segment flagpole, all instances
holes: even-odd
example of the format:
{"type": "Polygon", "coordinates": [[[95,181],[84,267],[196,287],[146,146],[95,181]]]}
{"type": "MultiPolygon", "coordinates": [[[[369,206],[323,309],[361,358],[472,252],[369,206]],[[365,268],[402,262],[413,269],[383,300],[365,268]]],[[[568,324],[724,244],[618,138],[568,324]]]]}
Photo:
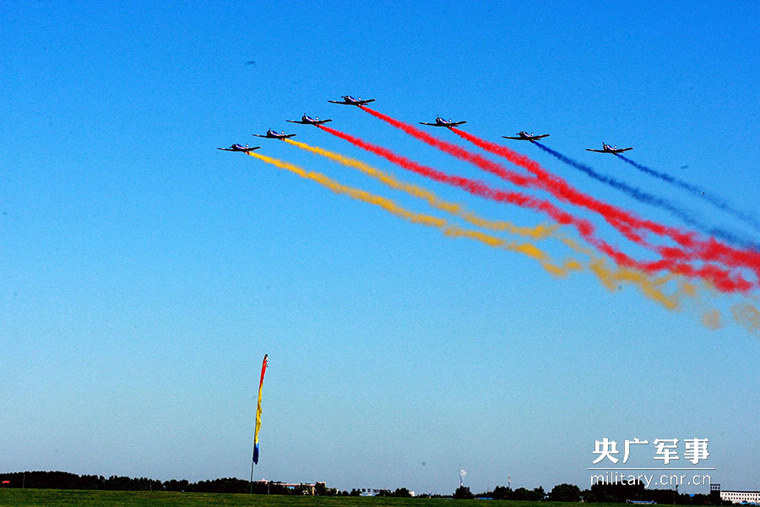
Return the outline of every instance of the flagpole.
{"type": "Polygon", "coordinates": [[[252,494],[253,492],[253,488],[254,468],[254,462],[252,457],[251,466],[250,485],[250,489],[249,493],[252,494]]]}
{"type": "Polygon", "coordinates": [[[254,467],[258,460],[258,435],[261,423],[261,407],[263,382],[268,362],[268,355],[265,353],[262,364],[259,387],[258,394],[257,408],[256,413],[254,429],[253,450],[251,466],[250,485],[250,494],[253,494],[253,489],[254,467]]]}

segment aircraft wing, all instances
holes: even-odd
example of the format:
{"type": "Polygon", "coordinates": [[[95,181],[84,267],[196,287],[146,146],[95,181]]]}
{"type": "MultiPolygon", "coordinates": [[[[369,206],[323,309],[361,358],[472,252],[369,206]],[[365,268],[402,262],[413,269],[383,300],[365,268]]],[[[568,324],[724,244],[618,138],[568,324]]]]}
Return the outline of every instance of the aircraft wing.
{"type": "Polygon", "coordinates": [[[362,100],[358,101],[358,104],[361,105],[365,105],[367,104],[375,101],[375,99],[369,99],[367,100],[362,100]]]}
{"type": "Polygon", "coordinates": [[[633,149],[632,147],[628,148],[614,150],[618,153],[621,153],[627,151],[629,151],[633,149]]]}
{"type": "Polygon", "coordinates": [[[517,137],[505,136],[501,136],[504,138],[514,140],[523,140],[526,138],[517,137]]]}
{"type": "Polygon", "coordinates": [[[301,124],[306,124],[308,123],[301,120],[286,120],[287,122],[301,124]]]}
{"type": "Polygon", "coordinates": [[[586,151],[601,153],[607,153],[609,152],[604,150],[590,149],[586,149],[586,151]]]}
{"type": "Polygon", "coordinates": [[[234,150],[227,148],[217,148],[218,150],[227,151],[234,151],[234,150]]]}
{"type": "Polygon", "coordinates": [[[247,148],[243,150],[242,151],[247,153],[255,150],[260,149],[260,148],[258,145],[257,147],[253,147],[247,148]]]}
{"type": "Polygon", "coordinates": [[[466,121],[462,121],[458,122],[450,123],[449,126],[452,127],[458,126],[466,123],[466,121]]]}
{"type": "Polygon", "coordinates": [[[281,139],[283,139],[293,137],[297,135],[294,132],[293,134],[289,134],[280,136],[277,136],[281,139]]]}
{"type": "Polygon", "coordinates": [[[323,120],[318,120],[315,122],[314,123],[315,125],[319,125],[332,121],[332,119],[327,119],[323,120]]]}
{"type": "Polygon", "coordinates": [[[441,126],[440,124],[434,123],[422,122],[418,122],[423,125],[434,126],[441,126]]]}
{"type": "Polygon", "coordinates": [[[342,104],[350,104],[346,101],[340,101],[328,100],[329,103],[342,104]]]}
{"type": "Polygon", "coordinates": [[[251,134],[254,136],[263,138],[267,138],[270,136],[258,134],[251,134]]]}
{"type": "Polygon", "coordinates": [[[545,135],[532,136],[533,138],[534,139],[539,140],[537,139],[542,139],[550,136],[549,134],[545,134],[545,135]]]}

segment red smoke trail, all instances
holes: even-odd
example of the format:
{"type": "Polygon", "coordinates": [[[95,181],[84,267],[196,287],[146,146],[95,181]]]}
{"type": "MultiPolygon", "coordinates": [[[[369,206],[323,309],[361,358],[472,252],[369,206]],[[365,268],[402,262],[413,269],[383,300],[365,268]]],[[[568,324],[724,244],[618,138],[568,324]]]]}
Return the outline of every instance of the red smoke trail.
{"type": "MultiPolygon", "coordinates": [[[[456,134],[487,151],[503,157],[515,164],[525,168],[535,175],[541,181],[546,183],[540,186],[558,195],[549,187],[553,187],[563,196],[587,200],[589,205],[580,204],[603,214],[614,210],[621,220],[638,229],[646,229],[662,236],[668,236],[690,251],[702,260],[710,262],[719,262],[733,268],[745,267],[754,271],[760,279],[760,253],[750,249],[737,249],[718,241],[711,237],[706,240],[700,239],[696,234],[684,232],[676,228],[664,226],[653,221],[640,219],[634,215],[580,193],[561,178],[548,172],[533,160],[506,147],[484,140],[455,128],[451,128],[456,134]]],[[[655,247],[665,257],[681,259],[687,258],[684,251],[676,248],[655,247]]]]}
{"type": "Polygon", "coordinates": [[[534,174],[539,182],[537,186],[551,192],[557,197],[598,212],[606,217],[611,216],[636,228],[643,228],[660,235],[668,236],[684,246],[689,247],[693,246],[695,233],[685,233],[676,228],[666,226],[652,221],[641,219],[630,213],[608,204],[597,200],[578,191],[560,177],[550,173],[544,169],[536,162],[529,158],[506,147],[487,141],[455,128],[450,129],[461,137],[481,148],[502,157],[534,174]]]}
{"type": "Polygon", "coordinates": [[[475,195],[543,211],[562,225],[574,225],[584,237],[593,234],[594,226],[586,220],[578,219],[547,201],[539,200],[523,194],[498,190],[491,187],[482,182],[463,177],[450,175],[417,163],[397,154],[386,148],[368,143],[358,138],[323,125],[318,125],[319,128],[335,136],[345,140],[361,148],[376,154],[406,169],[437,181],[457,186],[475,195]]]}
{"type": "Polygon", "coordinates": [[[562,200],[597,212],[609,223],[629,239],[645,247],[653,248],[640,235],[632,232],[631,228],[648,230],[661,236],[668,236],[691,252],[672,247],[656,246],[654,249],[663,256],[674,260],[693,261],[697,259],[709,262],[720,262],[732,268],[748,268],[754,271],[760,280],[760,253],[746,250],[738,250],[710,238],[706,241],[698,239],[695,233],[686,232],[648,220],[644,220],[614,206],[599,201],[576,190],[561,178],[546,171],[536,162],[505,147],[479,139],[455,128],[450,129],[466,139],[485,149],[503,157],[535,174],[536,178],[529,178],[508,170],[500,165],[462,148],[434,137],[412,126],[366,107],[360,106],[364,111],[445,152],[474,164],[481,168],[517,185],[534,187],[546,190],[562,200]],[[629,227],[620,226],[627,223],[629,227]]]}
{"type": "MultiPolygon", "coordinates": [[[[619,224],[626,223],[636,228],[644,228],[661,235],[673,235],[677,241],[691,242],[693,234],[685,234],[673,228],[669,228],[656,223],[639,219],[613,206],[598,201],[574,189],[561,178],[545,171],[539,164],[525,156],[501,146],[480,139],[455,128],[450,129],[458,135],[486,150],[506,158],[511,162],[530,171],[536,178],[523,176],[477,154],[472,153],[456,145],[438,139],[410,125],[366,107],[362,105],[361,109],[417,138],[430,145],[463,160],[467,161],[512,183],[520,186],[538,188],[546,190],[566,202],[596,211],[601,214],[606,221],[617,228],[619,224]]],[[[626,229],[620,231],[633,241],[637,241],[626,234],[626,229]]]]}
{"type": "Polygon", "coordinates": [[[601,252],[609,256],[620,265],[651,273],[667,270],[690,277],[702,277],[714,284],[719,290],[727,292],[739,291],[746,292],[752,288],[752,284],[744,279],[740,275],[734,276],[722,269],[708,265],[698,269],[690,265],[678,263],[671,259],[647,262],[635,260],[595,236],[593,224],[586,220],[577,218],[547,201],[534,198],[520,193],[497,190],[481,182],[463,177],[450,175],[417,163],[397,154],[386,148],[368,143],[358,138],[320,124],[319,128],[354,145],[384,158],[406,169],[437,181],[457,186],[475,195],[540,211],[545,213],[562,225],[572,225],[578,230],[582,237],[601,252]]]}

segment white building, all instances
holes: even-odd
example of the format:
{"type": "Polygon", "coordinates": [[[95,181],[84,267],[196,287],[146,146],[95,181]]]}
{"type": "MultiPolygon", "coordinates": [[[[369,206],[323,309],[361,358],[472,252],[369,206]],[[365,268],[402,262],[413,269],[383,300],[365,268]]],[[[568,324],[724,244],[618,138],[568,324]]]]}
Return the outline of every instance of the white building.
{"type": "Polygon", "coordinates": [[[760,491],[740,491],[720,490],[720,496],[721,500],[726,500],[735,503],[749,503],[760,504],[760,491]]]}

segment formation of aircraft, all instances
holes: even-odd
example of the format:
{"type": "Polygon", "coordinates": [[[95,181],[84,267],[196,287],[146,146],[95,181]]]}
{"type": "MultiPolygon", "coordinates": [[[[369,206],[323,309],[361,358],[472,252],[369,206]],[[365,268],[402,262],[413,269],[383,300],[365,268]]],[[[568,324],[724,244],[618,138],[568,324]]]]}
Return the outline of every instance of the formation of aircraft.
{"type": "Polygon", "coordinates": [[[466,121],[453,122],[451,119],[447,120],[444,119],[439,116],[437,116],[434,123],[418,122],[423,125],[438,127],[443,127],[450,128],[458,126],[466,123],[466,121]]]}
{"type": "Polygon", "coordinates": [[[254,136],[263,138],[278,139],[282,140],[288,138],[293,137],[297,134],[285,134],[284,131],[278,133],[270,129],[264,134],[251,134],[254,136]]]}
{"type": "MultiPolygon", "coordinates": [[[[514,136],[502,136],[503,138],[513,140],[528,141],[533,143],[539,140],[550,136],[550,134],[545,134],[537,135],[524,131],[520,131],[514,136]]],[[[458,121],[446,120],[438,115],[434,122],[419,122],[420,124],[429,126],[438,127],[452,128],[466,123],[466,121],[458,121]]],[[[341,101],[328,100],[328,102],[337,104],[346,105],[362,106],[375,101],[375,99],[367,99],[355,98],[348,95],[342,97],[341,101]]],[[[317,117],[313,118],[305,114],[298,120],[286,120],[287,122],[308,125],[313,125],[318,126],[333,120],[327,119],[321,120],[317,117]]],[[[633,149],[632,147],[620,148],[603,143],[602,149],[586,149],[586,151],[601,153],[619,154],[633,149]]],[[[264,134],[253,134],[253,136],[264,138],[283,140],[294,136],[297,134],[285,134],[283,131],[279,133],[270,129],[264,134]]],[[[249,152],[259,149],[260,147],[250,147],[247,145],[234,144],[227,148],[217,148],[220,150],[226,151],[249,152]]]]}
{"type": "Polygon", "coordinates": [[[245,146],[238,144],[234,144],[227,148],[216,148],[219,150],[225,151],[242,152],[246,152],[244,153],[250,152],[256,150],[260,148],[259,146],[254,147],[250,147],[246,144],[245,146]]]}
{"type": "Polygon", "coordinates": [[[517,137],[503,136],[502,137],[507,139],[516,140],[524,140],[532,142],[549,136],[551,134],[536,135],[529,133],[525,131],[521,131],[516,134],[517,137]]]}
{"type": "Polygon", "coordinates": [[[337,104],[346,105],[352,105],[359,106],[368,104],[375,101],[375,99],[370,99],[362,100],[360,96],[358,99],[348,96],[342,96],[343,100],[341,101],[336,101],[328,100],[328,102],[337,104]]]}
{"type": "Polygon", "coordinates": [[[319,117],[312,118],[304,114],[300,120],[285,120],[288,122],[309,125],[315,125],[315,126],[323,124],[332,121],[331,119],[320,120],[319,117]]]}
{"type": "Polygon", "coordinates": [[[633,149],[632,147],[626,148],[617,148],[617,146],[611,146],[603,142],[603,146],[602,150],[590,149],[586,149],[586,151],[601,153],[610,153],[616,155],[623,152],[628,151],[633,149]]]}

